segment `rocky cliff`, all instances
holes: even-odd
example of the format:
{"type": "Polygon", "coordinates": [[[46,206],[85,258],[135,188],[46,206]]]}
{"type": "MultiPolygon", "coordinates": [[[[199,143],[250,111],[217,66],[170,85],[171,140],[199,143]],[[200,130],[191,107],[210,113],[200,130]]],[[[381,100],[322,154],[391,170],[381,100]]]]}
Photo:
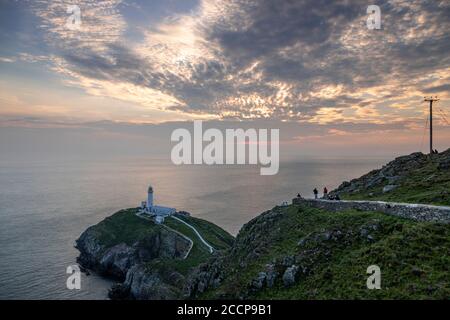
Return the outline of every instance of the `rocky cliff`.
{"type": "Polygon", "coordinates": [[[370,211],[345,210],[337,212],[333,212],[301,205],[292,205],[284,207],[277,207],[257,217],[244,226],[239,233],[234,244],[227,254],[199,267],[198,271],[192,274],[189,281],[191,298],[200,299],[445,299],[450,296],[449,266],[450,260],[450,228],[448,224],[420,222],[370,211]],[[369,290],[366,285],[368,275],[367,268],[374,265],[378,266],[382,274],[382,290],[369,290]]]}
{"type": "MultiPolygon", "coordinates": [[[[218,227],[203,220],[190,218],[186,221],[195,226],[206,240],[216,249],[212,255],[202,244],[190,228],[174,219],[166,219],[164,226],[156,225],[135,216],[135,210],[121,211],[83,233],[76,244],[81,253],[79,260],[82,265],[122,281],[111,289],[112,298],[133,299],[315,299],[448,299],[450,295],[450,255],[450,227],[448,223],[448,211],[422,212],[421,206],[383,207],[364,201],[349,205],[343,201],[338,211],[322,205],[314,206],[306,202],[297,202],[288,206],[276,207],[260,215],[244,225],[235,239],[218,227]],[[381,290],[367,289],[368,268],[376,265],[381,271],[381,290]],[[192,247],[187,239],[194,239],[192,247]]],[[[375,170],[360,178],[344,183],[332,193],[348,199],[387,200],[397,202],[418,202],[444,205],[449,203],[448,190],[450,190],[449,165],[450,149],[440,154],[430,156],[417,153],[396,159],[380,169],[375,170]]]]}
{"type": "MultiPolygon", "coordinates": [[[[98,224],[87,229],[76,242],[76,246],[80,253],[78,261],[81,266],[94,271],[100,274],[121,281],[110,290],[110,297],[118,299],[177,299],[185,296],[186,279],[192,270],[201,263],[207,261],[210,255],[187,236],[178,230],[176,222],[168,223],[172,226],[158,225],[150,221],[137,217],[135,208],[121,211],[106,219],[98,224]]],[[[219,233],[223,236],[226,232],[217,227],[219,233]]]]}
{"type": "Polygon", "coordinates": [[[449,208],[428,206],[396,204],[367,200],[384,200],[388,201],[448,205],[450,185],[450,149],[440,154],[428,155],[417,153],[397,158],[384,166],[350,182],[345,182],[330,194],[338,194],[344,199],[357,199],[362,201],[316,201],[300,200],[289,206],[277,207],[262,214],[243,226],[228,253],[200,267],[197,272],[192,274],[189,281],[191,297],[214,299],[228,298],[241,299],[269,298],[284,299],[447,299],[450,295],[449,269],[450,257],[450,243],[449,208]],[[366,284],[368,266],[378,265],[382,274],[382,290],[368,290],[366,284]]]}
{"type": "Polygon", "coordinates": [[[399,157],[380,168],[372,171],[358,178],[348,181],[342,183],[337,189],[329,193],[333,195],[339,194],[342,199],[357,200],[382,200],[387,201],[432,204],[441,205],[450,205],[450,148],[442,153],[430,155],[426,155],[419,152],[404,156],[399,157]]]}

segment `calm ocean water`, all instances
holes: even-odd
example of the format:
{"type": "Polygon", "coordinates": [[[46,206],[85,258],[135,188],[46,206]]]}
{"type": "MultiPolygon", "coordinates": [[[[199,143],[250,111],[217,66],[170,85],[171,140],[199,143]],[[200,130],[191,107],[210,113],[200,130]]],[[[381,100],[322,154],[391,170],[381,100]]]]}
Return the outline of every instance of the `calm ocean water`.
{"type": "Polygon", "coordinates": [[[34,161],[28,160],[0,162],[0,299],[105,299],[111,282],[94,275],[83,276],[81,290],[66,290],[66,267],[74,263],[78,252],[74,247],[74,241],[85,229],[122,208],[135,207],[145,198],[148,185],[152,184],[155,190],[155,202],[191,212],[195,216],[214,222],[235,235],[242,225],[260,213],[284,201],[289,201],[299,192],[305,196],[311,196],[313,187],[333,189],[343,181],[357,177],[382,164],[385,160],[323,160],[283,163],[277,176],[260,176],[258,166],[182,166],[178,167],[161,160],[137,159],[102,161],[34,161]]]}

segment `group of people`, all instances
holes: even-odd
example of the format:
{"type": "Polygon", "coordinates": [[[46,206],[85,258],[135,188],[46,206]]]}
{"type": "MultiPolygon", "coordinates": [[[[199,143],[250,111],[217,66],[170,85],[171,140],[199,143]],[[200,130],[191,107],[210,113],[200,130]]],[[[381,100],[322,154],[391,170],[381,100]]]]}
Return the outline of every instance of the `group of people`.
{"type": "MultiPolygon", "coordinates": [[[[338,194],[334,195],[328,195],[328,190],[325,186],[323,190],[323,195],[322,199],[331,200],[341,200],[338,194]]],[[[317,188],[314,188],[313,192],[314,194],[314,198],[317,199],[318,199],[319,192],[318,192],[317,188]]],[[[299,192],[297,195],[297,198],[302,198],[302,197],[299,192]]]]}
{"type": "MultiPolygon", "coordinates": [[[[340,198],[338,194],[334,195],[328,195],[328,190],[325,186],[323,190],[323,195],[322,199],[331,200],[340,200],[340,198]]],[[[314,198],[317,199],[318,199],[318,195],[319,193],[317,189],[318,188],[314,188],[313,192],[314,194],[314,198]]]]}

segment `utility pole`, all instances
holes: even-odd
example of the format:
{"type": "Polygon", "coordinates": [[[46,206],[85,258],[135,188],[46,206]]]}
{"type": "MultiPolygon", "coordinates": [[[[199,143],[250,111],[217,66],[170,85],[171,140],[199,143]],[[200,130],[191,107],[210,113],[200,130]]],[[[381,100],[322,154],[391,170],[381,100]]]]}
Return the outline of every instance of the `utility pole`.
{"type": "Polygon", "coordinates": [[[433,154],[433,130],[432,113],[432,108],[433,102],[438,101],[440,100],[436,97],[425,97],[424,100],[425,102],[429,102],[429,114],[430,132],[430,154],[433,154]]]}

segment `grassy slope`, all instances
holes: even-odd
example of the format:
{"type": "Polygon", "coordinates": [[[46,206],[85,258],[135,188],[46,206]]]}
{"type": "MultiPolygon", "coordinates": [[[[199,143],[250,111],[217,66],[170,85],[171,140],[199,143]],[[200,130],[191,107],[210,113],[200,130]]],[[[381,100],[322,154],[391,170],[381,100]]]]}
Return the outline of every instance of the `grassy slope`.
{"type": "Polygon", "coordinates": [[[169,265],[176,270],[182,274],[186,274],[191,268],[196,266],[203,262],[207,261],[210,256],[208,248],[200,241],[198,239],[197,235],[189,227],[178,221],[168,218],[170,219],[166,219],[164,224],[168,227],[173,229],[183,234],[189,238],[194,242],[193,246],[189,255],[185,260],[176,260],[172,259],[156,260],[150,264],[153,268],[161,266],[165,267],[169,265]]]}
{"type": "Polygon", "coordinates": [[[290,206],[286,208],[274,208],[280,214],[268,220],[263,215],[252,221],[242,229],[236,240],[236,247],[226,260],[226,273],[224,283],[217,289],[207,292],[202,298],[212,298],[220,296],[239,297],[259,272],[265,270],[265,265],[279,260],[288,255],[303,255],[305,263],[312,270],[310,274],[301,276],[296,285],[288,289],[284,288],[280,276],[272,288],[249,294],[248,298],[304,299],[369,298],[400,298],[404,299],[419,298],[450,298],[449,270],[450,262],[450,229],[447,225],[419,223],[379,213],[350,211],[333,213],[311,208],[290,206]],[[382,290],[370,290],[366,289],[367,267],[374,264],[380,266],[382,274],[382,290]],[[303,247],[298,244],[302,238],[314,239],[314,235],[318,235],[331,230],[340,230],[349,236],[338,241],[328,240],[310,241],[303,247]],[[361,228],[371,224],[377,224],[379,229],[371,231],[373,242],[359,235],[361,228]],[[307,260],[313,261],[309,266],[307,260]]]}
{"type": "Polygon", "coordinates": [[[101,243],[107,247],[111,247],[118,244],[123,243],[130,245],[146,236],[159,231],[159,227],[158,226],[136,216],[137,209],[126,209],[118,212],[113,215],[106,218],[92,228],[96,234],[101,243]]]}
{"type": "Polygon", "coordinates": [[[234,237],[224,230],[220,228],[216,225],[208,221],[201,219],[189,216],[177,215],[177,217],[183,220],[191,225],[196,228],[205,240],[216,249],[219,250],[228,248],[232,245],[234,241],[234,237]]]}
{"type": "Polygon", "coordinates": [[[341,196],[342,199],[353,200],[377,200],[401,202],[416,203],[443,205],[450,205],[450,170],[437,170],[438,162],[436,157],[427,160],[425,165],[416,168],[403,177],[396,183],[400,187],[390,192],[386,193],[382,193],[382,189],[387,182],[382,185],[378,185],[373,188],[350,194],[343,193],[341,196]]]}
{"type": "MultiPolygon", "coordinates": [[[[177,220],[169,218],[165,220],[165,225],[189,237],[194,243],[193,247],[188,257],[184,260],[177,260],[153,261],[149,266],[153,268],[165,267],[169,265],[182,274],[186,274],[190,269],[209,259],[211,255],[208,248],[202,243],[192,229],[177,220]]],[[[204,220],[196,218],[177,215],[177,217],[194,226],[204,239],[217,250],[221,250],[228,249],[233,243],[234,239],[231,235],[216,225],[204,220]]]]}
{"type": "MultiPolygon", "coordinates": [[[[130,246],[137,241],[153,233],[158,233],[164,226],[157,225],[150,221],[140,218],[136,216],[137,209],[122,210],[111,216],[106,218],[101,222],[92,228],[102,243],[108,248],[121,243],[125,243],[130,246]]],[[[165,220],[165,225],[185,235],[194,241],[193,247],[189,255],[185,260],[167,259],[156,259],[147,265],[152,268],[158,268],[162,270],[175,270],[185,275],[191,268],[196,266],[210,258],[210,254],[208,248],[200,241],[192,229],[180,222],[170,218],[165,220]]],[[[219,227],[211,223],[201,219],[189,217],[184,217],[177,215],[182,218],[187,222],[195,226],[205,239],[218,250],[229,248],[235,238],[219,227]]]]}

